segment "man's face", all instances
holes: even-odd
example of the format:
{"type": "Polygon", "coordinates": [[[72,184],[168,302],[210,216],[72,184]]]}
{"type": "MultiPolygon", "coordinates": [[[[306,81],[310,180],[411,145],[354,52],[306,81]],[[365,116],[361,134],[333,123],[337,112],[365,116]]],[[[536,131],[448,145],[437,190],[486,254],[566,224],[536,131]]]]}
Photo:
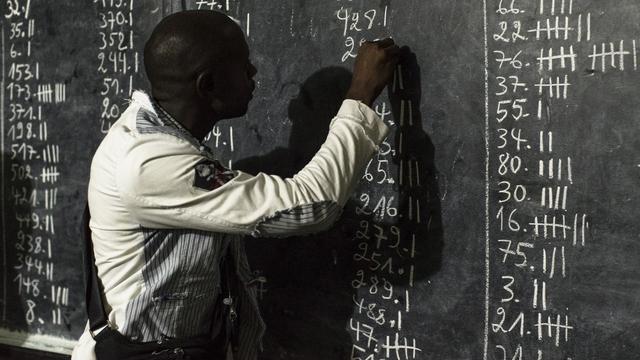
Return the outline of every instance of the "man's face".
{"type": "Polygon", "coordinates": [[[247,111],[249,102],[252,98],[252,94],[255,87],[255,83],[253,79],[257,71],[249,59],[249,51],[248,46],[241,32],[233,38],[228,47],[229,51],[229,56],[218,69],[216,78],[217,98],[221,100],[222,108],[216,110],[221,117],[226,118],[238,117],[244,115],[247,111]]]}

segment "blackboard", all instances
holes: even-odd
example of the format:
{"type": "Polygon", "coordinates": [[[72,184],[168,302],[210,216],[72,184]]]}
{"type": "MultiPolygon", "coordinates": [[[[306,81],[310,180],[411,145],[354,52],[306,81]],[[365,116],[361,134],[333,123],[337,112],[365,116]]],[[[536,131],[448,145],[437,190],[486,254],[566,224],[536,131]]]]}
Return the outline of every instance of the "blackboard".
{"type": "Polygon", "coordinates": [[[637,96],[640,4],[633,1],[542,0],[430,1],[286,1],[202,0],[174,1],[96,0],[92,2],[11,0],[0,5],[2,36],[2,281],[0,343],[67,354],[84,328],[80,225],[91,156],[133,89],[148,89],[142,66],[142,47],[153,26],[164,16],[183,9],[218,9],[238,19],[247,37],[259,83],[247,116],[216,125],[207,142],[224,163],[236,169],[290,176],[303,166],[318,146],[349,85],[351,67],[360,40],[390,36],[406,48],[392,83],[373,106],[393,131],[368,166],[340,221],[329,232],[291,239],[245,239],[251,265],[262,281],[259,298],[267,326],[263,359],[632,359],[640,355],[640,260],[640,227],[635,219],[640,212],[640,132],[637,96]]]}

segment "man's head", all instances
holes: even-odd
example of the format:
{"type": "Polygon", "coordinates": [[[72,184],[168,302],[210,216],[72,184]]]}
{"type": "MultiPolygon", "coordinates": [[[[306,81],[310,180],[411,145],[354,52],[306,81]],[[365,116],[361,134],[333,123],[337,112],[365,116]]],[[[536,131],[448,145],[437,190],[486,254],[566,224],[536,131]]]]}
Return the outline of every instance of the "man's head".
{"type": "Polygon", "coordinates": [[[157,25],[145,46],[144,53],[145,68],[152,88],[152,95],[162,103],[186,104],[197,107],[199,115],[207,117],[206,121],[214,122],[220,119],[240,116],[246,113],[248,103],[255,85],[252,78],[257,72],[249,60],[249,50],[243,34],[238,25],[225,14],[212,11],[196,10],[176,13],[165,18],[157,25]]]}

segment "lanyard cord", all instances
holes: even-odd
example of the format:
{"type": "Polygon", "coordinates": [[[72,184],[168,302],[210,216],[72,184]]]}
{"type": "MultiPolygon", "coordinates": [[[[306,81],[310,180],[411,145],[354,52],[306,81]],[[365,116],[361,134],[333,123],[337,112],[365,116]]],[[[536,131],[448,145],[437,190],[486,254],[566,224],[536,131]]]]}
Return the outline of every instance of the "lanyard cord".
{"type": "Polygon", "coordinates": [[[226,311],[225,310],[226,315],[224,318],[227,343],[228,344],[234,341],[236,337],[235,334],[236,321],[237,319],[236,304],[234,300],[235,290],[233,287],[232,277],[234,273],[234,267],[232,262],[235,258],[229,253],[231,244],[229,244],[223,260],[222,259],[221,273],[222,271],[221,278],[222,290],[220,296],[224,296],[223,301],[226,311]]]}
{"type": "Polygon", "coordinates": [[[90,215],[88,205],[86,203],[82,221],[82,229],[84,248],[84,255],[83,257],[84,267],[85,297],[90,331],[93,338],[94,332],[109,325],[108,318],[105,311],[102,296],[102,287],[99,279],[97,275],[97,270],[95,266],[95,260],[91,237],[91,231],[89,226],[90,215]]]}

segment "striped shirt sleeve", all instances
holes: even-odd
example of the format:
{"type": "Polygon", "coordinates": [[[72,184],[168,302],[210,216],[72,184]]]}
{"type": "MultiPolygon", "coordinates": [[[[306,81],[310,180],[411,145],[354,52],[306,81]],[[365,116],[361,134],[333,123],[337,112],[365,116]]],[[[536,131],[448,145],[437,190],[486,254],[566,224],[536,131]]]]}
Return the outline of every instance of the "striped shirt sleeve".
{"type": "Polygon", "coordinates": [[[139,134],[131,143],[124,160],[118,167],[117,180],[118,191],[132,217],[145,227],[158,228],[189,228],[220,232],[266,236],[284,236],[315,232],[328,228],[338,217],[342,208],[359,180],[366,164],[388,132],[388,128],[368,106],[353,100],[345,100],[336,117],[332,120],[327,138],[318,152],[302,170],[291,178],[283,178],[262,173],[255,176],[237,171],[231,177],[226,174],[223,182],[216,180],[210,188],[200,181],[201,186],[194,186],[197,176],[202,176],[203,172],[197,173],[195,168],[203,163],[203,155],[192,144],[167,134],[139,134]]]}

